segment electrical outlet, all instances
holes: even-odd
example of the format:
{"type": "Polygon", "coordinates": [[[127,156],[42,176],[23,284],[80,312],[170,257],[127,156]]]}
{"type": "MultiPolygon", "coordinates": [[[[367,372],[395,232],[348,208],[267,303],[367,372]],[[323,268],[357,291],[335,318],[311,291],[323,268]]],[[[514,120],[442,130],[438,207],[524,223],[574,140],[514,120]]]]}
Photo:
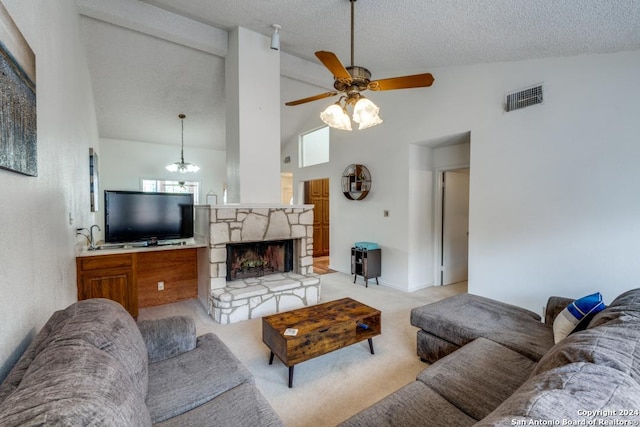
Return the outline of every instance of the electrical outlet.
{"type": "Polygon", "coordinates": [[[164,281],[159,281],[158,284],[158,291],[160,291],[164,290],[164,281]]]}

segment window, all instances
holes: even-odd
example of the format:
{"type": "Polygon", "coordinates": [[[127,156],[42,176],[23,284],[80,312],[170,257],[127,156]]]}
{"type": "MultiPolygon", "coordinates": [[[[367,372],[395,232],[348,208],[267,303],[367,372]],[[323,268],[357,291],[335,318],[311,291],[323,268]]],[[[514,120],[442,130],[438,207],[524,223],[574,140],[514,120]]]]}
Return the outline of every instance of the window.
{"type": "Polygon", "coordinates": [[[199,182],[195,181],[182,181],[158,180],[142,179],[141,182],[142,192],[157,192],[180,193],[192,193],[194,196],[194,203],[195,205],[199,204],[199,182]]]}
{"type": "Polygon", "coordinates": [[[320,128],[301,135],[299,141],[299,167],[304,167],[329,162],[329,145],[330,139],[329,126],[320,128]]]}

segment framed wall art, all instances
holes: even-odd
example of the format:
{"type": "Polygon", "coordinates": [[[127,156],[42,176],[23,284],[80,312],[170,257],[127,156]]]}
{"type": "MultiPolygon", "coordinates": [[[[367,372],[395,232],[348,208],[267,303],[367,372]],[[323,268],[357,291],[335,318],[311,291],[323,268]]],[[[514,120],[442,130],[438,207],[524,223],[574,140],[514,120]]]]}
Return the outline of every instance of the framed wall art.
{"type": "Polygon", "coordinates": [[[37,176],[36,102],[36,94],[35,55],[0,0],[0,168],[31,176],[37,176]]]}
{"type": "Polygon", "coordinates": [[[89,180],[90,184],[90,206],[91,212],[97,212],[99,207],[98,165],[98,158],[97,154],[93,148],[89,148],[89,166],[90,176],[89,180]]]}

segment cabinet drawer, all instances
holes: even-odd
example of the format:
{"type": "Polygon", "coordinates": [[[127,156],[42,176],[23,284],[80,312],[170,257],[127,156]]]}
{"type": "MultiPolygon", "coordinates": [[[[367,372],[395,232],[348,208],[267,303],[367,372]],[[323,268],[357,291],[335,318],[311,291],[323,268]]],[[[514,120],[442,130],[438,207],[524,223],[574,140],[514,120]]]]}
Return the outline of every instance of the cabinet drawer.
{"type": "Polygon", "coordinates": [[[81,271],[87,271],[113,268],[132,267],[133,263],[133,254],[123,254],[121,255],[110,255],[86,257],[79,259],[80,267],[81,271]]]}

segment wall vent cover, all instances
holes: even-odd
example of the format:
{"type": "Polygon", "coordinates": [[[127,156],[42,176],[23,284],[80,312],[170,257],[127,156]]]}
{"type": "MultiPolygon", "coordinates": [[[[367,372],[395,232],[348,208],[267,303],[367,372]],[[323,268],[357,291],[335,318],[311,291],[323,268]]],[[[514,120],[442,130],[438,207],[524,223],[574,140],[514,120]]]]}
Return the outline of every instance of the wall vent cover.
{"type": "Polygon", "coordinates": [[[543,103],[543,85],[538,85],[514,92],[506,95],[505,111],[508,112],[543,103]]]}

